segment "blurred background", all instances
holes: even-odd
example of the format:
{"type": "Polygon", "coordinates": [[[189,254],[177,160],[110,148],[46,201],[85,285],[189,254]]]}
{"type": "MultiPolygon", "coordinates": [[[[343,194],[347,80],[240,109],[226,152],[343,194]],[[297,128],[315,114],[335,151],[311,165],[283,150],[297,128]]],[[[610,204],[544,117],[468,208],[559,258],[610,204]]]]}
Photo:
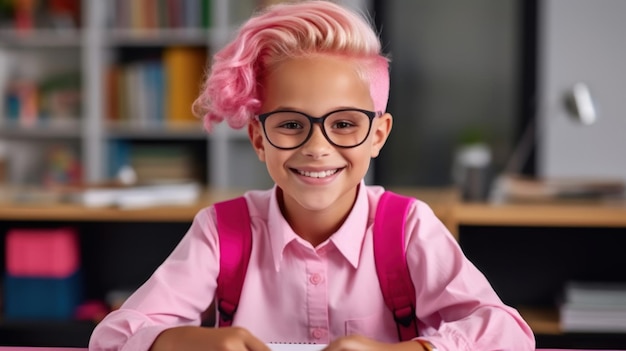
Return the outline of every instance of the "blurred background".
{"type": "MultiPolygon", "coordinates": [[[[473,160],[485,168],[488,180],[505,171],[535,176],[626,178],[626,172],[619,156],[624,123],[618,103],[624,74],[619,59],[625,55],[619,43],[610,41],[625,29],[610,19],[622,10],[619,1],[601,0],[590,6],[584,1],[493,0],[457,1],[354,0],[341,2],[371,16],[391,60],[391,94],[388,109],[396,118],[391,140],[373,166],[367,181],[389,186],[444,186],[461,183],[458,168],[473,160]],[[593,113],[602,108],[602,116],[587,124],[568,109],[564,99],[577,83],[583,83],[593,113]],[[558,46],[546,44],[548,40],[564,44],[558,46]],[[604,41],[592,40],[601,35],[604,41]]],[[[235,1],[203,0],[157,1],[1,0],[0,13],[0,181],[9,185],[40,185],[106,182],[131,167],[140,182],[192,180],[215,188],[271,186],[271,182],[247,144],[245,133],[221,128],[207,136],[188,109],[198,91],[205,65],[237,27],[254,9],[272,2],[247,0],[235,1]]]]}
{"type": "MultiPolygon", "coordinates": [[[[219,198],[209,196],[220,190],[266,188],[273,184],[251,148],[246,133],[221,125],[208,135],[190,110],[212,55],[230,40],[238,25],[256,9],[280,1],[246,0],[0,0],[0,270],[5,274],[0,290],[0,345],[85,346],[95,323],[146,279],[183,236],[197,210],[219,198]]],[[[570,331],[557,314],[563,291],[580,293],[577,281],[626,281],[624,267],[624,181],[626,177],[626,119],[624,115],[626,85],[625,0],[337,0],[368,15],[380,33],[385,53],[391,57],[391,89],[388,110],[395,117],[392,135],[379,157],[373,161],[366,182],[417,191],[456,237],[465,253],[486,275],[507,304],[547,307],[549,312],[525,313],[543,346],[612,347],[626,344],[626,288],[620,287],[620,323],[608,325],[609,336],[569,335],[572,344],[564,343],[563,331],[570,331]],[[511,207],[486,201],[502,183],[503,175],[526,182],[508,182],[511,207]],[[586,206],[573,208],[567,199],[586,206]]],[[[603,302],[605,290],[592,300],[603,302]]],[[[604,333],[608,326],[590,325],[604,333]]]]}
{"type": "Polygon", "coordinates": [[[376,17],[387,49],[391,55],[392,86],[389,110],[395,117],[393,135],[381,159],[376,162],[376,177],[382,182],[392,184],[425,185],[447,185],[452,183],[452,167],[456,149],[465,143],[487,143],[493,152],[493,166],[500,171],[511,155],[528,112],[521,109],[527,97],[522,84],[535,73],[526,65],[531,58],[525,56],[531,48],[524,41],[532,39],[532,2],[512,0],[499,1],[481,0],[468,2],[456,1],[409,1],[393,0],[376,2],[376,17]]]}

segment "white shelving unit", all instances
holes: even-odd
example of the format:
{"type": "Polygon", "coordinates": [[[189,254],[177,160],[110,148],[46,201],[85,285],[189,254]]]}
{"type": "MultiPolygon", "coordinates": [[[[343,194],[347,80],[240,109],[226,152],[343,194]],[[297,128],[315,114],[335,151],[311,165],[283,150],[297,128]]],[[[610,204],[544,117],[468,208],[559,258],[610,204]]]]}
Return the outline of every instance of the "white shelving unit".
{"type": "MultiPolygon", "coordinates": [[[[173,139],[191,141],[205,140],[206,147],[207,184],[215,188],[264,186],[268,183],[266,179],[257,180],[251,177],[247,179],[237,179],[233,174],[250,174],[259,173],[263,176],[262,168],[258,167],[258,172],[242,173],[238,171],[243,165],[241,155],[234,154],[231,144],[245,142],[245,134],[233,132],[221,126],[209,135],[199,126],[191,126],[187,128],[164,128],[157,126],[121,126],[107,127],[102,123],[105,119],[102,114],[104,110],[101,88],[104,84],[104,73],[112,52],[121,46],[130,47],[184,45],[206,46],[209,54],[215,52],[225,44],[231,35],[236,22],[231,13],[234,1],[222,0],[212,0],[210,11],[212,27],[208,29],[161,29],[146,35],[131,29],[111,29],[106,27],[106,17],[107,11],[105,2],[97,0],[86,0],[85,17],[88,23],[85,29],[84,57],[85,69],[91,73],[85,77],[85,85],[89,91],[86,114],[90,119],[82,132],[89,141],[84,146],[87,151],[84,155],[88,181],[101,181],[108,171],[102,167],[106,164],[107,150],[103,147],[110,138],[156,139],[169,140],[173,139]]],[[[252,11],[253,1],[236,1],[241,6],[247,7],[252,11]]]]}
{"type": "MultiPolygon", "coordinates": [[[[91,183],[106,181],[110,172],[107,168],[107,143],[112,139],[127,139],[174,140],[206,144],[206,184],[216,188],[242,187],[255,188],[271,186],[271,181],[263,165],[256,157],[248,142],[246,131],[233,131],[223,122],[209,135],[199,125],[192,128],[168,128],[149,126],[111,125],[107,122],[105,88],[106,71],[115,51],[122,47],[165,47],[173,45],[190,45],[207,47],[209,56],[223,47],[232,36],[237,25],[249,15],[256,5],[257,0],[210,0],[211,27],[207,29],[160,29],[146,35],[130,29],[112,29],[107,25],[108,7],[115,1],[81,0],[81,16],[82,26],[80,30],[63,33],[34,29],[24,37],[5,29],[0,31],[0,54],[18,52],[22,55],[30,50],[54,50],[49,56],[72,54],[72,63],[80,66],[81,78],[82,112],[75,125],[58,127],[38,125],[28,127],[7,123],[0,108],[0,142],[9,142],[11,153],[22,153],[25,145],[33,145],[50,138],[76,144],[79,151],[84,181],[91,183]]],[[[342,2],[354,8],[366,9],[366,0],[346,0],[342,2]]],[[[0,67],[0,90],[2,86],[2,72],[0,67]]],[[[19,67],[22,63],[16,60],[15,67],[19,67]]],[[[48,58],[44,58],[44,65],[48,63],[48,58]]],[[[13,178],[13,182],[22,180],[13,178]]]]}

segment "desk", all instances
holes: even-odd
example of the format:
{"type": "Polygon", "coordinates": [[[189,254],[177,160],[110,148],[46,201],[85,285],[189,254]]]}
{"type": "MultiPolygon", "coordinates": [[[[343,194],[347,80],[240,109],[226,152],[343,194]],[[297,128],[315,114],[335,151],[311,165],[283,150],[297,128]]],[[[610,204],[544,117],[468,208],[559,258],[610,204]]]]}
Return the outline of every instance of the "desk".
{"type": "MultiPolygon", "coordinates": [[[[182,221],[190,222],[199,210],[216,202],[236,197],[244,193],[245,189],[221,190],[208,190],[203,193],[194,204],[186,206],[164,206],[127,210],[107,207],[101,208],[88,208],[78,204],[53,202],[33,203],[18,203],[10,201],[15,191],[4,190],[4,193],[0,187],[0,220],[51,221],[96,221],[129,222],[137,221],[146,222],[182,221]]],[[[451,214],[454,203],[458,202],[458,194],[453,188],[395,188],[391,189],[400,193],[416,197],[428,203],[440,219],[445,222],[453,225],[451,214]]]]}
{"type": "MultiPolygon", "coordinates": [[[[86,257],[99,274],[94,286],[99,289],[108,287],[115,278],[126,281],[144,279],[177,242],[198,210],[215,202],[240,195],[245,190],[207,190],[194,205],[186,206],[158,207],[134,210],[123,210],[112,208],[86,208],[78,205],[66,204],[18,204],[8,202],[8,197],[0,196],[0,235],[8,228],[18,225],[31,225],[54,226],[61,224],[71,224],[82,229],[87,249],[92,249],[86,257]],[[137,245],[149,241],[153,244],[144,250],[154,248],[157,252],[153,254],[146,253],[141,259],[129,263],[123,260],[126,254],[111,245],[134,239],[137,245]],[[105,263],[109,257],[117,257],[114,262],[105,263]],[[133,271],[123,269],[128,266],[135,267],[133,271]]],[[[617,248],[626,245],[626,235],[620,235],[626,228],[626,201],[602,201],[596,200],[574,201],[557,201],[549,203],[506,203],[502,204],[466,203],[460,200],[459,194],[454,188],[425,188],[395,187],[388,190],[415,197],[427,203],[437,216],[460,241],[460,228],[477,228],[472,235],[499,238],[516,236],[526,238],[523,233],[498,229],[507,227],[544,228],[616,228],[621,231],[612,237],[622,237],[625,245],[612,245],[617,248]],[[480,229],[486,227],[492,231],[480,229]]],[[[534,309],[516,305],[535,333],[556,336],[561,335],[558,320],[558,312],[554,309],[534,309]]],[[[534,268],[523,267],[525,271],[541,269],[539,262],[534,268]]],[[[562,241],[574,241],[573,237],[561,235],[562,241]]],[[[543,346],[571,346],[567,345],[543,344],[543,346]]]]}
{"type": "MultiPolygon", "coordinates": [[[[88,348],[57,348],[35,347],[4,347],[0,346],[0,351],[88,351],[88,348]]],[[[599,350],[581,350],[559,349],[537,349],[537,351],[601,351],[599,350]]],[[[624,350],[601,350],[604,351],[626,351],[624,350]]]]}
{"type": "Polygon", "coordinates": [[[596,199],[560,200],[540,202],[482,203],[456,202],[453,206],[451,222],[461,245],[468,256],[488,278],[504,300],[518,309],[537,337],[538,344],[544,347],[574,347],[581,344],[588,348],[598,347],[617,348],[624,344],[625,334],[605,335],[598,333],[579,334],[562,332],[559,323],[559,311],[554,306],[565,282],[573,280],[626,280],[626,274],[611,267],[622,267],[626,262],[620,250],[626,243],[626,202],[622,199],[602,200],[596,199]]]}
{"type": "Polygon", "coordinates": [[[143,222],[190,222],[199,210],[213,203],[238,196],[244,193],[244,190],[208,190],[203,193],[194,204],[185,206],[162,206],[128,210],[106,207],[97,207],[89,208],[76,203],[47,201],[34,203],[28,202],[13,202],[9,199],[16,197],[15,190],[0,190],[0,220],[47,221],[95,221],[128,222],[138,221],[143,222]]]}

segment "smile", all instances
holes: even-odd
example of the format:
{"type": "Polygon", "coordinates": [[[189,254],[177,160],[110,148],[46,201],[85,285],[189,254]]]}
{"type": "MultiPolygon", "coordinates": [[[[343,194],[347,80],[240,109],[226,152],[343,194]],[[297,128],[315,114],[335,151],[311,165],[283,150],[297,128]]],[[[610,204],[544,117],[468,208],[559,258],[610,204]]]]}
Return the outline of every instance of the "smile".
{"type": "Polygon", "coordinates": [[[296,170],[298,174],[302,175],[303,176],[315,178],[325,178],[331,176],[339,171],[337,170],[339,169],[332,169],[334,170],[329,170],[316,172],[312,172],[306,171],[296,170]]]}

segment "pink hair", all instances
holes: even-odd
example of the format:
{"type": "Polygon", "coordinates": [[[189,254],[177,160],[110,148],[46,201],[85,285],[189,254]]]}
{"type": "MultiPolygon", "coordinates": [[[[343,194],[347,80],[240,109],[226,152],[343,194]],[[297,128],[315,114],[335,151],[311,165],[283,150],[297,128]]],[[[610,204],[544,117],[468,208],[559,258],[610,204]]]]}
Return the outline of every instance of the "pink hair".
{"type": "Polygon", "coordinates": [[[193,113],[204,120],[205,128],[210,132],[214,123],[219,123],[225,119],[232,128],[242,128],[258,113],[261,105],[259,83],[263,75],[285,59],[317,54],[341,55],[355,60],[357,71],[369,85],[372,98],[376,112],[381,113],[385,112],[389,91],[388,59],[382,55],[380,41],[370,25],[363,17],[340,6],[327,1],[314,0],[295,3],[270,6],[247,21],[239,30],[235,39],[214,56],[211,70],[204,84],[203,91],[193,104],[193,113]]]}

